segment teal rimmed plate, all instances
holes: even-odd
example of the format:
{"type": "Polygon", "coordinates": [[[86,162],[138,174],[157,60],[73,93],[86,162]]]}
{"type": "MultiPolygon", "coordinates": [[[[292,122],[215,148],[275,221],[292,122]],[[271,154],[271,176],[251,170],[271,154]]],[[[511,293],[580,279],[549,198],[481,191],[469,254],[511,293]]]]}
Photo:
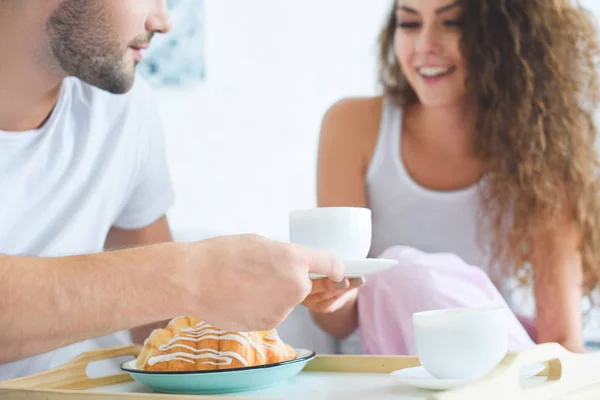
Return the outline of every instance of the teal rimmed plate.
{"type": "Polygon", "coordinates": [[[297,375],[316,355],[314,351],[300,349],[296,349],[297,355],[296,359],[273,364],[269,364],[243,368],[224,370],[196,371],[166,372],[143,371],[135,368],[136,359],[121,363],[121,369],[132,376],[134,380],[160,393],[183,394],[221,394],[261,389],[279,384],[297,375]]]}

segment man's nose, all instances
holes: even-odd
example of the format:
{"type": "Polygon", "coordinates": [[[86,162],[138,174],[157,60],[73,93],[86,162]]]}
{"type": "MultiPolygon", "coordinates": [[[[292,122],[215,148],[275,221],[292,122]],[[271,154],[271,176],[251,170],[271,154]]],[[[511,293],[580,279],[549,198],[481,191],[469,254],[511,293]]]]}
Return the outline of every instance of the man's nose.
{"type": "Polygon", "coordinates": [[[166,0],[162,0],[156,10],[152,11],[149,15],[146,24],[146,30],[150,32],[157,32],[165,34],[172,30],[172,25],[168,9],[166,0]]]}

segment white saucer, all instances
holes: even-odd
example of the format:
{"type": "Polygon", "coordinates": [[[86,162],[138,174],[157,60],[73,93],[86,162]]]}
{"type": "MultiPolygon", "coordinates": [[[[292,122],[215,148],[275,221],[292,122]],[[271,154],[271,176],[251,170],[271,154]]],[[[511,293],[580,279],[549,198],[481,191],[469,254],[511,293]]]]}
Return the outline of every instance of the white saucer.
{"type": "MultiPolygon", "coordinates": [[[[437,379],[427,372],[424,367],[420,366],[421,367],[407,368],[392,372],[390,375],[395,382],[423,389],[438,390],[446,390],[465,385],[477,379],[437,379]]],[[[545,367],[544,364],[538,363],[523,367],[520,372],[521,379],[525,379],[534,376],[543,371],[545,367]]]]}
{"type": "MultiPolygon", "coordinates": [[[[384,259],[363,259],[361,260],[349,260],[343,261],[345,268],[345,277],[354,278],[368,275],[384,271],[398,264],[398,260],[384,259]]],[[[310,274],[311,279],[318,279],[326,277],[325,275],[310,274]]]]}

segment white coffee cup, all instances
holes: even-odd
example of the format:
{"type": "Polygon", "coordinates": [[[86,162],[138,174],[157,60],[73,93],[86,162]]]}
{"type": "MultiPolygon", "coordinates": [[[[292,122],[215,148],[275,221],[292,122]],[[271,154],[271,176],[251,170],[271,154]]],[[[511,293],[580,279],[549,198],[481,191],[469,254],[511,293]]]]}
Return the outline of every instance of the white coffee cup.
{"type": "Polygon", "coordinates": [[[290,241],[296,244],[333,253],[341,260],[358,260],[365,259],[369,252],[371,245],[372,225],[370,209],[358,207],[320,207],[311,209],[297,210],[290,213],[289,224],[290,241]]]}
{"type": "Polygon", "coordinates": [[[414,337],[417,353],[422,366],[434,377],[440,379],[472,379],[481,377],[491,372],[500,362],[507,353],[508,343],[507,309],[499,307],[487,308],[460,308],[429,311],[413,314],[413,321],[414,337]]]}

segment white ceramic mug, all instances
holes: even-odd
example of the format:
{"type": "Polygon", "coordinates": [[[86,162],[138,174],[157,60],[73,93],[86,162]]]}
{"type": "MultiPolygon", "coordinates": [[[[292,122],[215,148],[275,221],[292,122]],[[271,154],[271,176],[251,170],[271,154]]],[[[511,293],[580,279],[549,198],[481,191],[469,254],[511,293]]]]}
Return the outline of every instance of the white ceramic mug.
{"type": "Polygon", "coordinates": [[[472,379],[481,377],[492,371],[499,363],[507,353],[508,343],[507,309],[499,307],[487,308],[465,308],[428,311],[413,314],[414,339],[418,356],[422,365],[430,374],[439,379],[472,379]]]}
{"type": "Polygon", "coordinates": [[[371,245],[372,225],[370,209],[358,207],[320,207],[311,209],[297,210],[290,213],[289,225],[290,241],[296,244],[333,253],[341,260],[358,260],[365,259],[369,252],[371,245]]]}

